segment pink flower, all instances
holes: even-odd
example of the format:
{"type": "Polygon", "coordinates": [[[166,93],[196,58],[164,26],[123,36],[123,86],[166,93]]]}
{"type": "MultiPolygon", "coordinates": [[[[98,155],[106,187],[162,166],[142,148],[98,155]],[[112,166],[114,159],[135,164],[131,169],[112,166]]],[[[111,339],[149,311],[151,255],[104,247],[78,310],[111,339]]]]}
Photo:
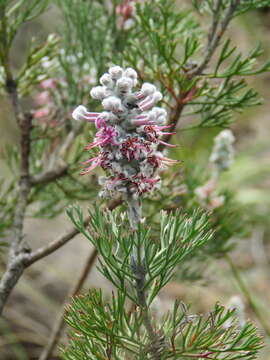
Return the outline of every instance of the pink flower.
{"type": "Polygon", "coordinates": [[[101,130],[96,133],[95,141],[86,146],[85,149],[88,150],[92,149],[93,147],[100,146],[105,146],[110,144],[113,145],[117,145],[115,138],[117,136],[117,132],[112,126],[108,126],[101,129],[101,130]]]}
{"type": "Polygon", "coordinates": [[[100,166],[104,169],[110,168],[111,166],[109,161],[108,160],[108,153],[104,152],[106,153],[99,153],[98,156],[95,157],[87,160],[88,161],[83,162],[84,165],[86,165],[90,163],[92,163],[92,164],[84,169],[81,173],[81,176],[90,172],[98,166],[100,166]]]}
{"type": "Polygon", "coordinates": [[[43,91],[39,93],[34,97],[34,101],[37,106],[42,106],[49,103],[51,99],[50,98],[50,93],[47,91],[43,91]]]}
{"type": "Polygon", "coordinates": [[[123,29],[127,29],[129,26],[130,23],[132,26],[132,18],[134,17],[136,10],[135,6],[134,1],[130,0],[123,0],[121,4],[116,7],[116,15],[117,13],[119,19],[118,24],[119,27],[123,29]]]}
{"type": "Polygon", "coordinates": [[[33,117],[37,119],[43,118],[48,116],[50,113],[50,109],[48,108],[42,108],[40,109],[35,111],[33,117]]]}
{"type": "Polygon", "coordinates": [[[160,136],[165,135],[170,135],[177,134],[174,132],[162,132],[161,129],[165,127],[155,126],[145,126],[144,129],[146,133],[148,140],[155,143],[159,143],[169,147],[175,147],[177,146],[169,143],[167,143],[159,139],[160,136]]]}

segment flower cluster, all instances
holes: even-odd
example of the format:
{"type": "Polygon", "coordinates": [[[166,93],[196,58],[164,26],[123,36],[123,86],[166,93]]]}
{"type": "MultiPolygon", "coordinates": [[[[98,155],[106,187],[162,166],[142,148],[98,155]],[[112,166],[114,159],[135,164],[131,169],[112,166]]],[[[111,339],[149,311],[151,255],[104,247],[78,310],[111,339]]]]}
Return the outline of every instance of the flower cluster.
{"type": "Polygon", "coordinates": [[[136,1],[138,0],[123,0],[120,4],[116,6],[116,14],[118,17],[118,24],[117,24],[119,29],[127,30],[131,28],[134,24],[134,19],[136,12],[136,1]]]}
{"type": "Polygon", "coordinates": [[[163,98],[161,94],[151,83],[144,83],[139,91],[132,91],[137,84],[137,72],[131,68],[123,69],[118,66],[113,66],[100,79],[101,86],[94,87],[89,94],[94,98],[101,101],[104,111],[100,113],[90,112],[82,105],[78,106],[73,112],[73,119],[78,120],[85,120],[95,124],[97,132],[93,142],[86,146],[87,151],[96,147],[100,150],[95,157],[91,158],[84,163],[86,167],[82,174],[86,174],[98,166],[107,171],[108,176],[100,178],[100,183],[103,187],[102,196],[110,196],[116,192],[121,193],[124,197],[130,196],[135,199],[141,195],[154,189],[161,181],[156,171],[177,162],[166,157],[161,153],[157,151],[158,144],[172,145],[165,143],[160,139],[163,134],[173,134],[162,131],[170,127],[166,125],[166,111],[154,105],[163,98]]]}
{"type": "Polygon", "coordinates": [[[222,131],[215,137],[215,142],[212,153],[210,157],[210,162],[212,162],[216,168],[217,172],[221,172],[230,168],[234,158],[234,151],[233,144],[235,140],[235,138],[231,130],[227,129],[222,131]]]}
{"type": "Polygon", "coordinates": [[[61,68],[61,58],[67,63],[74,68],[73,77],[74,81],[76,81],[79,89],[82,94],[87,94],[90,85],[96,84],[96,70],[85,62],[82,67],[76,66],[76,62],[82,60],[83,55],[80,51],[75,55],[68,55],[64,49],[60,49],[57,57],[53,58],[53,62],[46,56],[41,59],[41,64],[43,67],[44,74],[40,79],[38,90],[33,99],[34,101],[35,110],[33,114],[34,118],[40,122],[38,123],[44,127],[53,127],[65,124],[65,119],[70,116],[69,109],[59,106],[59,100],[62,103],[67,103],[67,100],[70,96],[70,90],[65,72],[61,68]]]}
{"type": "Polygon", "coordinates": [[[227,129],[222,131],[216,136],[214,141],[215,143],[209,160],[213,167],[212,173],[210,179],[203,185],[195,189],[195,193],[201,205],[206,207],[212,210],[221,206],[224,204],[225,198],[223,195],[219,196],[216,190],[219,176],[223,171],[228,170],[233,161],[234,155],[233,141],[234,143],[235,138],[231,130],[227,129]]]}
{"type": "Polygon", "coordinates": [[[224,205],[225,197],[222,195],[218,195],[216,190],[217,186],[217,177],[213,177],[204,184],[204,185],[200,186],[195,189],[195,193],[197,197],[200,204],[210,210],[213,210],[220,207],[224,205]]]}

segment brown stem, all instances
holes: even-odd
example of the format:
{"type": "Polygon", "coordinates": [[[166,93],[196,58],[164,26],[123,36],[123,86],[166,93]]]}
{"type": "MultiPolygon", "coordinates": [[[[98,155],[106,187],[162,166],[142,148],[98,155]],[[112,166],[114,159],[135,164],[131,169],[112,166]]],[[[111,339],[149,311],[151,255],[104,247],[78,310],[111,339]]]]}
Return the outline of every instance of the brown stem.
{"type": "MultiPolygon", "coordinates": [[[[66,300],[63,306],[59,316],[56,322],[52,331],[52,334],[49,340],[47,345],[44,349],[39,359],[40,360],[49,360],[53,352],[61,337],[62,332],[65,326],[64,318],[65,310],[65,306],[68,302],[70,298],[76,296],[80,291],[84,283],[94,264],[97,257],[98,253],[95,248],[87,259],[80,275],[78,279],[66,300]]],[[[108,205],[108,209],[112,211],[114,209],[122,203],[120,199],[112,202],[108,205]]],[[[37,261],[44,250],[38,253],[35,257],[35,261],[37,261]]],[[[84,222],[85,227],[89,222],[89,217],[87,217],[84,222]]],[[[46,253],[49,250],[45,250],[46,253]]],[[[72,232],[74,233],[75,228],[72,232]]],[[[57,241],[54,242],[57,243],[57,241]]]]}
{"type": "MultiPolygon", "coordinates": [[[[171,113],[169,121],[169,125],[172,125],[171,129],[170,127],[170,132],[174,132],[177,126],[179,119],[180,118],[185,105],[185,104],[183,101],[184,97],[185,99],[186,94],[183,94],[179,99],[174,109],[171,113]]],[[[173,135],[167,135],[161,140],[168,143],[170,140],[172,136],[173,135]]],[[[158,149],[160,151],[162,151],[165,147],[165,145],[163,144],[159,144],[158,149]]]]}
{"type": "MultiPolygon", "coordinates": [[[[208,37],[208,43],[205,50],[205,54],[202,61],[200,65],[192,71],[187,74],[188,78],[191,80],[196,76],[201,75],[209,63],[216,49],[219,45],[220,41],[226,30],[236,10],[239,5],[241,0],[231,0],[230,5],[224,15],[223,19],[219,25],[219,19],[221,8],[222,0],[217,0],[213,13],[213,17],[211,26],[209,30],[208,37]]],[[[188,102],[186,97],[188,97],[188,93],[184,93],[177,97],[176,98],[176,103],[175,107],[171,112],[169,124],[173,125],[170,130],[174,132],[177,126],[180,117],[185,106],[188,102]]],[[[165,142],[169,142],[172,135],[166,135],[162,140],[165,142]]],[[[159,144],[158,150],[161,151],[164,149],[165,145],[163,144],[159,144]]],[[[174,96],[175,99],[175,93],[174,96]]]]}
{"type": "Polygon", "coordinates": [[[28,198],[31,188],[29,177],[29,160],[31,143],[30,134],[32,126],[32,115],[26,114],[20,123],[21,133],[21,141],[20,148],[21,159],[20,170],[19,191],[17,204],[14,217],[14,223],[13,225],[15,234],[11,246],[11,257],[15,256],[22,251],[21,250],[20,246],[23,239],[23,225],[28,198]]]}
{"type": "Polygon", "coordinates": [[[49,183],[67,174],[68,169],[68,165],[65,163],[63,162],[59,164],[52,169],[47,170],[41,173],[30,177],[30,181],[31,185],[40,185],[40,184],[44,185],[49,183]]]}
{"type": "MultiPolygon", "coordinates": [[[[8,263],[7,267],[1,279],[0,284],[0,314],[2,313],[4,306],[7,301],[10,294],[17,282],[22,275],[24,270],[31,265],[37,261],[51,254],[57,250],[75,237],[79,232],[76,228],[73,228],[65,234],[60,236],[55,240],[54,240],[47,245],[31,253],[29,253],[27,248],[22,252],[18,255],[13,257],[8,263]]],[[[113,210],[122,203],[122,200],[118,199],[111,202],[108,206],[108,210],[113,210]]],[[[89,223],[89,217],[87,217],[84,222],[85,226],[89,223]]]]}
{"type": "Polygon", "coordinates": [[[201,63],[190,75],[193,77],[202,74],[202,73],[209,63],[217,47],[219,46],[220,40],[224,34],[232,18],[234,13],[239,5],[241,0],[231,0],[230,4],[225,12],[223,19],[218,27],[218,16],[220,9],[220,0],[217,0],[216,7],[214,11],[212,25],[210,28],[208,38],[208,42],[205,53],[204,57],[201,63]]]}
{"type": "Polygon", "coordinates": [[[11,242],[6,271],[0,281],[0,314],[1,314],[4,306],[13,288],[22,274],[24,266],[24,261],[28,254],[30,249],[26,243],[23,243],[23,227],[28,198],[31,189],[31,185],[29,179],[29,159],[31,147],[31,140],[30,136],[32,127],[32,114],[22,114],[18,97],[16,82],[13,79],[8,67],[7,64],[6,73],[7,79],[6,84],[6,88],[12,103],[15,116],[21,131],[20,150],[20,176],[18,190],[18,198],[15,211],[13,225],[14,235],[11,242]]]}
{"type": "Polygon", "coordinates": [[[139,258],[134,263],[132,268],[133,268],[136,278],[136,288],[138,303],[141,310],[142,317],[144,325],[148,334],[150,342],[149,347],[149,351],[155,360],[161,360],[161,354],[163,346],[160,340],[161,340],[159,336],[154,329],[151,320],[151,316],[149,312],[149,308],[147,304],[145,290],[145,279],[146,273],[143,264],[140,263],[139,258]]]}

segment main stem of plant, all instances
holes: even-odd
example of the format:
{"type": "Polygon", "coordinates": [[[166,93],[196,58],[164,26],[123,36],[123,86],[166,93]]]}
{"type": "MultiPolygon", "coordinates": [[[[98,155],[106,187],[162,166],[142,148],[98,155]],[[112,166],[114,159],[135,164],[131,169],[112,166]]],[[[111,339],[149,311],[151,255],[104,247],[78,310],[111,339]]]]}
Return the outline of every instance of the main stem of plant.
{"type": "Polygon", "coordinates": [[[151,316],[149,312],[149,308],[147,304],[146,295],[145,285],[146,275],[146,268],[144,262],[145,261],[142,253],[142,249],[140,240],[136,230],[141,220],[141,205],[139,200],[134,200],[129,197],[127,203],[128,201],[128,215],[131,227],[131,229],[134,233],[135,241],[135,245],[131,259],[131,266],[135,276],[137,298],[141,313],[144,325],[148,334],[150,341],[149,348],[149,352],[153,357],[154,360],[161,360],[160,353],[161,346],[159,336],[155,331],[151,322],[151,316]]]}

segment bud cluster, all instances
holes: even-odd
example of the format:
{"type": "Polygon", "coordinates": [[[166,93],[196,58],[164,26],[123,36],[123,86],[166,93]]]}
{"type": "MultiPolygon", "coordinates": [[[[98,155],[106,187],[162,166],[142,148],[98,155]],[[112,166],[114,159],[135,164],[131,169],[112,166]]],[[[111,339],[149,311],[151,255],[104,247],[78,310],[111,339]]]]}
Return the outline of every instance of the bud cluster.
{"type": "Polygon", "coordinates": [[[127,30],[131,28],[134,24],[134,19],[136,12],[136,0],[122,0],[119,5],[116,6],[116,14],[118,18],[118,26],[120,29],[127,30]]]}
{"type": "Polygon", "coordinates": [[[214,142],[214,146],[212,152],[210,156],[209,162],[213,164],[213,168],[211,176],[209,180],[203,185],[195,189],[195,193],[201,205],[213,210],[223,205],[225,200],[224,196],[219,196],[216,191],[219,175],[224,171],[229,169],[232,164],[234,157],[234,150],[233,145],[235,138],[231,130],[227,129],[222,131],[215,137],[214,142]]]}
{"type": "Polygon", "coordinates": [[[234,158],[234,151],[233,144],[235,140],[235,138],[231,130],[227,129],[222,131],[216,136],[214,140],[215,142],[212,153],[210,157],[210,162],[212,162],[215,166],[218,172],[221,172],[230,168],[234,158]]]}
{"type": "Polygon", "coordinates": [[[118,66],[113,66],[100,79],[101,86],[93,87],[90,94],[93,98],[101,101],[104,111],[100,113],[90,112],[82,105],[78,106],[73,112],[73,119],[78,120],[85,120],[95,124],[97,131],[94,141],[86,146],[86,150],[90,150],[95,147],[99,147],[99,152],[95,157],[85,161],[86,168],[82,173],[87,174],[99,165],[107,172],[108,176],[100,178],[100,183],[103,187],[102,196],[111,196],[116,192],[136,199],[141,195],[154,189],[161,181],[156,171],[177,162],[166,157],[161,153],[157,151],[158,144],[174,146],[163,142],[160,138],[164,134],[172,134],[162,131],[170,127],[166,125],[166,111],[154,105],[163,98],[161,94],[151,83],[144,83],[139,91],[132,91],[137,84],[137,72],[131,68],[123,69],[118,66]]]}

